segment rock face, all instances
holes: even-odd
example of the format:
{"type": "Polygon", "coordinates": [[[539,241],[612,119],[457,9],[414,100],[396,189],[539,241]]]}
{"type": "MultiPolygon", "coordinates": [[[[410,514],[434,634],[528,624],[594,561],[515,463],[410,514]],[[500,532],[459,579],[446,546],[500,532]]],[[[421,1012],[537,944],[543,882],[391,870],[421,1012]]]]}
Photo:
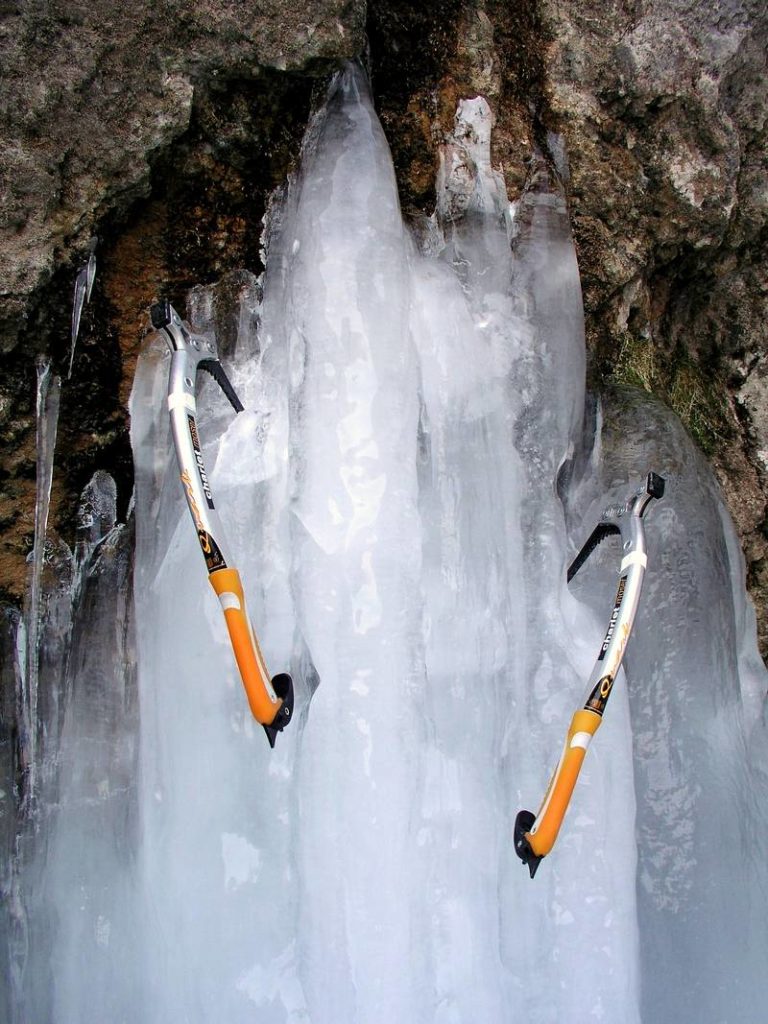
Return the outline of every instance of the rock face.
{"type": "Polygon", "coordinates": [[[3,72],[2,86],[3,177],[1,243],[9,271],[4,282],[0,342],[7,350],[24,322],[30,296],[49,278],[62,258],[81,248],[101,218],[148,191],[152,159],[190,126],[196,85],[221,78],[255,79],[264,68],[288,70],[359,53],[363,44],[364,4],[350,0],[308,0],[300,6],[279,2],[264,4],[148,2],[33,3],[3,3],[0,33],[3,72]]]}
{"type": "Polygon", "coordinates": [[[537,0],[448,0],[417,5],[390,0],[310,0],[298,7],[283,0],[252,4],[92,0],[91,4],[11,0],[0,4],[0,251],[2,258],[0,425],[9,444],[0,461],[0,591],[16,599],[22,590],[34,492],[34,355],[44,350],[66,371],[72,283],[92,237],[98,236],[99,273],[92,303],[86,309],[73,379],[65,382],[52,521],[66,533],[75,495],[96,467],[116,473],[123,508],[130,494],[131,466],[125,427],[125,402],[148,305],[161,293],[179,301],[188,287],[237,269],[260,270],[260,219],[270,194],[291,168],[317,85],[342,59],[362,55],[369,61],[379,112],[392,147],[404,209],[418,219],[433,209],[438,147],[452,129],[458,100],[483,94],[494,112],[493,157],[512,198],[520,194],[533,153],[543,154],[567,183],[583,278],[593,386],[619,381],[652,390],[677,411],[720,473],[743,541],[766,650],[768,646],[768,544],[765,539],[768,450],[768,298],[764,256],[768,203],[766,140],[768,17],[763,0],[537,0]]]}
{"type": "Polygon", "coordinates": [[[768,163],[766,152],[768,13],[762,0],[728,0],[715,4],[693,0],[652,0],[648,3],[543,2],[540,8],[546,47],[546,93],[554,124],[566,139],[571,171],[571,200],[580,255],[595,382],[608,377],[653,390],[675,409],[717,469],[745,547],[753,596],[760,609],[762,650],[768,652],[766,538],[766,466],[768,390],[762,356],[768,345],[768,290],[766,286],[765,240],[768,223],[768,163]]]}

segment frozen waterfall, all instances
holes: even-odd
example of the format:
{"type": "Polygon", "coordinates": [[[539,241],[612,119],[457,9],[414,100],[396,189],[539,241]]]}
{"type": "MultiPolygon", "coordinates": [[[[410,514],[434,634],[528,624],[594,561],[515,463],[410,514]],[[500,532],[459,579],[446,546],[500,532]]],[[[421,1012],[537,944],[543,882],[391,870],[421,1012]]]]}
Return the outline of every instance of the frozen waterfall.
{"type": "MultiPolygon", "coordinates": [[[[619,391],[585,403],[582,298],[565,202],[541,159],[514,209],[489,161],[490,113],[482,98],[461,102],[453,140],[443,147],[436,216],[411,232],[402,220],[389,151],[362,73],[352,66],[336,78],[305,139],[301,170],[269,211],[265,280],[241,295],[240,331],[227,368],[247,411],[236,417],[207,377],[198,402],[200,434],[225,530],[243,573],[251,614],[271,670],[292,672],[297,688],[296,718],[271,751],[245,702],[216,597],[208,586],[173,459],[165,400],[168,357],[160,340],[150,341],[137,369],[130,410],[136,475],[135,530],[106,520],[75,552],[70,653],[61,654],[56,746],[44,745],[39,806],[14,841],[4,824],[4,936],[10,970],[4,996],[12,1022],[171,1024],[587,1024],[760,1024],[768,994],[768,802],[767,676],[757,653],[737,540],[711,472],[672,414],[645,395],[619,391]],[[648,515],[649,571],[625,670],[587,760],[558,844],[532,881],[513,853],[512,824],[521,806],[537,806],[596,654],[615,589],[617,551],[608,541],[566,589],[565,568],[608,501],[623,500],[651,468],[667,477],[667,495],[648,515]]],[[[198,331],[211,330],[209,292],[191,295],[189,313],[198,331]]],[[[21,626],[5,617],[2,650],[17,651],[21,626]]],[[[109,486],[99,479],[93,493],[104,504],[109,486]]]]}

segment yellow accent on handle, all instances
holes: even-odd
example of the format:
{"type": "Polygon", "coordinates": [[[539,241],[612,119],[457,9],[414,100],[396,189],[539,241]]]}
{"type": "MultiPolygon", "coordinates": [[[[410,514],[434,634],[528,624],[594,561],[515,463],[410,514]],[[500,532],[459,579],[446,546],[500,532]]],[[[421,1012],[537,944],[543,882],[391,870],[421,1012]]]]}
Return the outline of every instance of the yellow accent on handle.
{"type": "Polygon", "coordinates": [[[544,856],[550,852],[555,842],[571,799],[586,752],[583,737],[579,736],[577,744],[572,745],[572,741],[577,734],[587,734],[591,737],[595,734],[601,723],[602,717],[594,712],[581,708],[573,716],[559,763],[551,779],[532,831],[525,834],[530,846],[536,856],[544,856]]]}
{"type": "Polygon", "coordinates": [[[273,723],[283,703],[274,693],[262,654],[248,618],[242,584],[238,571],[232,567],[214,571],[209,576],[210,584],[221,600],[231,643],[252,714],[261,725],[269,725],[273,723]],[[232,594],[238,601],[231,600],[232,594]]]}

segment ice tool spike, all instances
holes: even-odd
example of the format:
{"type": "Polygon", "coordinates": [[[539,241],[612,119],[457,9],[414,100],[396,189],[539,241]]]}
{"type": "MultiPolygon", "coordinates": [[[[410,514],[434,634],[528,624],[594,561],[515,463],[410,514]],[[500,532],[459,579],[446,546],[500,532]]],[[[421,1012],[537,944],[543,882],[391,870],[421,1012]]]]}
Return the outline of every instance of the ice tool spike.
{"type": "Polygon", "coordinates": [[[242,411],[243,407],[219,360],[215,343],[211,339],[194,335],[167,300],[153,306],[150,314],[153,327],[163,335],[171,351],[171,359],[167,398],[174,445],[187,504],[194,523],[212,586],[219,599],[225,618],[230,640],[252,714],[265,730],[270,746],[274,747],[277,735],[292,720],[294,699],[291,675],[282,672],[271,679],[248,615],[241,577],[228,556],[222,530],[205,467],[196,420],[196,386],[198,369],[207,371],[219,385],[236,412],[242,411]]]}
{"type": "Polygon", "coordinates": [[[607,630],[588,683],[585,703],[573,715],[558,764],[552,776],[537,814],[521,809],[516,818],[513,836],[515,851],[534,877],[541,861],[553,848],[573,793],[588,747],[599,726],[626,649],[638,607],[647,560],[643,517],[652,499],[659,499],[664,495],[665,480],[660,476],[650,471],[643,486],[631,495],[623,505],[607,507],[598,524],[568,569],[569,582],[601,541],[611,533],[618,533],[623,541],[617,593],[607,630]]]}

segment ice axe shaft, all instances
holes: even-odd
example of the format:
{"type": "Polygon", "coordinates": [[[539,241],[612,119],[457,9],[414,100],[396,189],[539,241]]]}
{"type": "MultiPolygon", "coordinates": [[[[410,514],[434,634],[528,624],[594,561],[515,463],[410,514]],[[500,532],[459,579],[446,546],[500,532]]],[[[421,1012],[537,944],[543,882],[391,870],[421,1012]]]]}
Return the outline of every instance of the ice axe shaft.
{"type": "Polygon", "coordinates": [[[163,335],[171,351],[167,399],[175,451],[187,505],[195,527],[211,584],[221,604],[232,648],[251,711],[255,719],[264,726],[270,745],[274,746],[277,734],[290,722],[293,711],[293,689],[291,677],[283,672],[271,679],[248,614],[242,581],[227,552],[223,533],[206,469],[197,424],[196,400],[197,372],[206,370],[219,385],[235,411],[240,412],[243,408],[219,360],[216,345],[212,340],[194,335],[183,322],[169,302],[161,302],[151,308],[152,325],[163,335]]]}
{"type": "Polygon", "coordinates": [[[602,540],[613,533],[618,533],[623,541],[617,593],[606,633],[589,680],[585,702],[573,715],[561,755],[537,813],[525,810],[518,812],[514,830],[515,851],[534,877],[541,861],[553,848],[572,797],[587,750],[602,721],[602,717],[625,653],[638,608],[647,561],[643,516],[652,500],[663,497],[665,483],[663,478],[651,472],[642,487],[621,506],[611,506],[605,510],[599,523],[569,567],[567,579],[571,580],[602,540]]]}

